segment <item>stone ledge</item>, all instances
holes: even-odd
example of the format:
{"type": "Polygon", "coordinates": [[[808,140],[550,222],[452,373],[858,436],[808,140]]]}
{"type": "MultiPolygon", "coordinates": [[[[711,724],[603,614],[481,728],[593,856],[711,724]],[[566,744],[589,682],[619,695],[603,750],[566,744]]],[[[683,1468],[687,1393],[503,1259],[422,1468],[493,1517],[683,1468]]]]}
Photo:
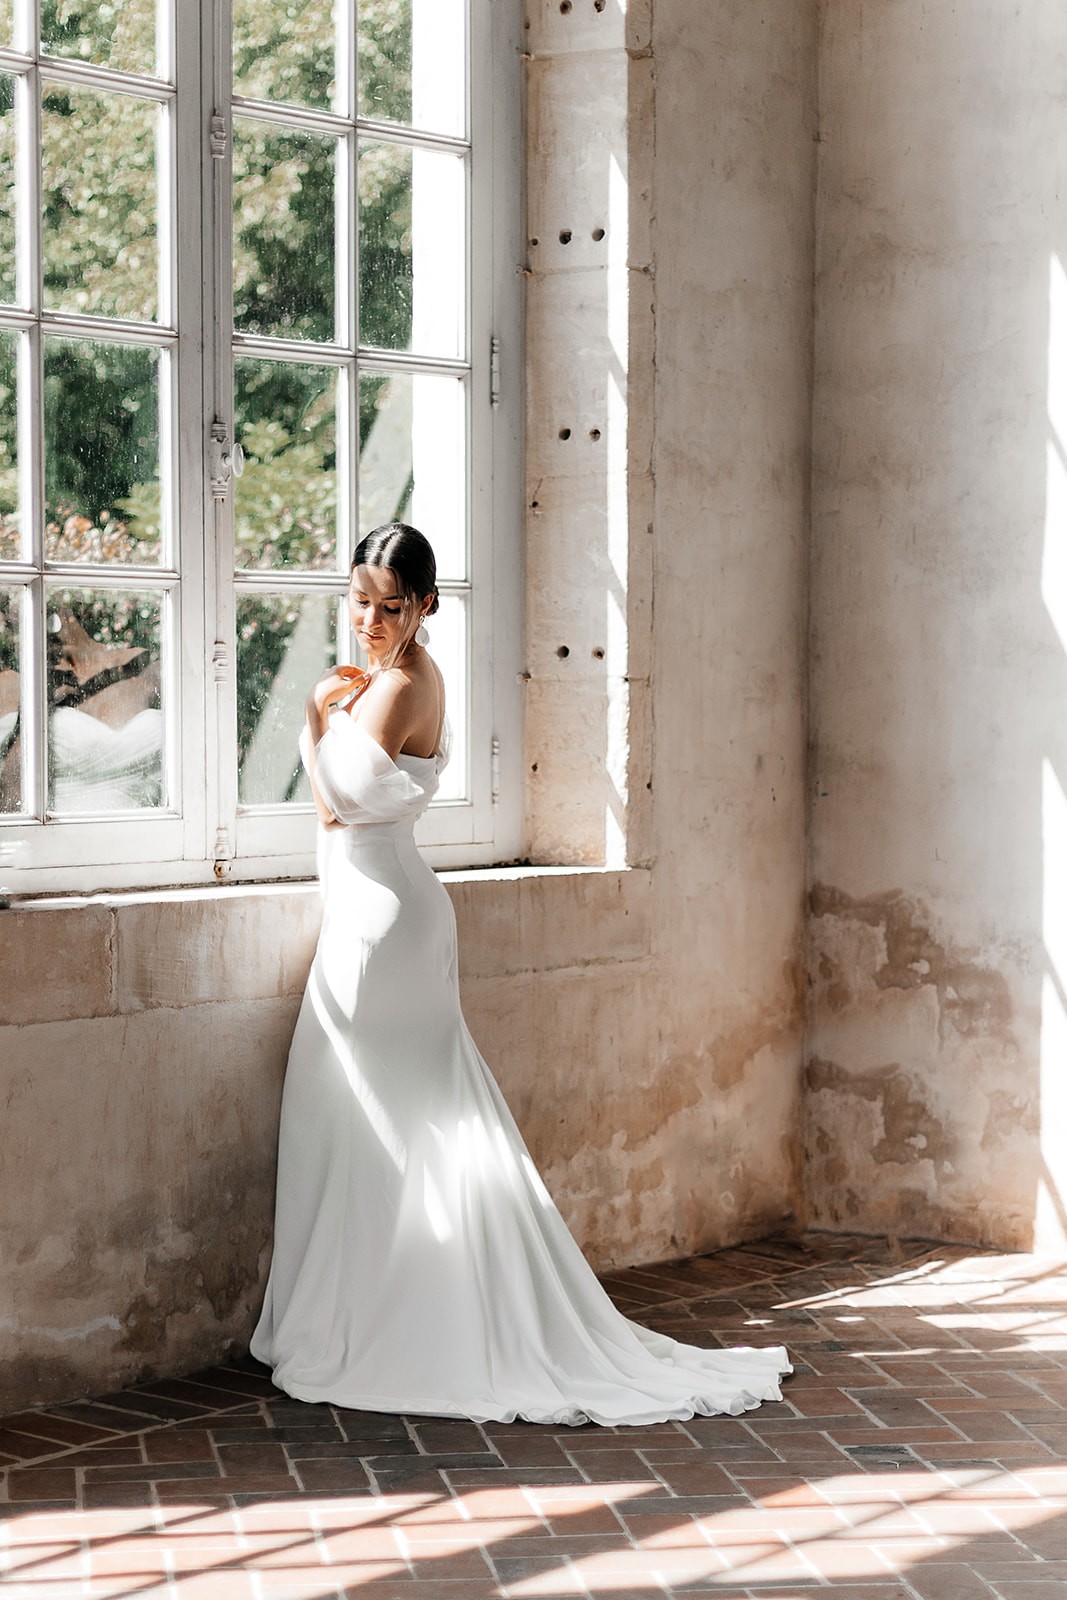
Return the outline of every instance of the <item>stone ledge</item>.
{"type": "MultiPolygon", "coordinates": [[[[0,912],[0,968],[6,977],[0,993],[0,1026],[133,1014],[145,1010],[274,998],[301,993],[317,935],[320,908],[316,882],[248,884],[31,899],[0,912]]],[[[463,977],[480,978],[644,959],[650,952],[650,874],[647,870],[570,867],[523,867],[441,872],[456,912],[463,977]]]]}

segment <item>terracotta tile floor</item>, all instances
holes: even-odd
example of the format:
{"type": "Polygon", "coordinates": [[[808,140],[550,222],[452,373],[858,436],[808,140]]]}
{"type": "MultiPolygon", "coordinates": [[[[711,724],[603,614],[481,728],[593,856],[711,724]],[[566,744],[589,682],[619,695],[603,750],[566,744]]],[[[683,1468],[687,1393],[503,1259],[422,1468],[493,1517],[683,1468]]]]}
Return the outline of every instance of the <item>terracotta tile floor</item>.
{"type": "Polygon", "coordinates": [[[798,1365],[784,1402],[737,1419],[703,1419],[642,1429],[550,1429],[364,1414],[288,1401],[250,1361],[0,1421],[0,1586],[5,1600],[146,1595],[155,1600],[466,1600],[482,1597],[701,1595],[744,1600],[1067,1600],[1067,1263],[923,1245],[891,1250],[877,1240],[814,1235],[774,1240],[676,1264],[619,1273],[605,1281],[620,1306],[643,1322],[700,1344],[787,1341],[798,1365]]]}

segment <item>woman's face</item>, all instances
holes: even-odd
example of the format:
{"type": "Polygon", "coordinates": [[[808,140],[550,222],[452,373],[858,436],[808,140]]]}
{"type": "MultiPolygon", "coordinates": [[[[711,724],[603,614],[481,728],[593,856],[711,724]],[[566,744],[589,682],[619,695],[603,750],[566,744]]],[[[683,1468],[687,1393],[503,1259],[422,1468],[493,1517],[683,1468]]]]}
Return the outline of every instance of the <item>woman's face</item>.
{"type": "Polygon", "coordinates": [[[405,632],[405,611],[402,592],[394,574],[390,569],[378,566],[359,566],[352,571],[349,590],[349,603],[352,625],[359,646],[373,662],[385,657],[405,632]]]}

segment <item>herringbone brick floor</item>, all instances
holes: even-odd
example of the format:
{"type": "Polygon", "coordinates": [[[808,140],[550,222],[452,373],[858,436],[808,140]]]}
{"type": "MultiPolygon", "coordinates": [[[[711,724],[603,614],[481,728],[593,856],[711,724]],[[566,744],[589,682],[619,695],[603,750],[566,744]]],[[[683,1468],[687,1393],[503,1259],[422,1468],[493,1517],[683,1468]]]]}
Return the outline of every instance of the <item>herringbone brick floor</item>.
{"type": "Polygon", "coordinates": [[[549,1429],[362,1414],[290,1401],[249,1361],[57,1408],[22,1413],[0,1421],[0,1583],[6,1600],[141,1596],[156,1600],[512,1600],[609,1594],[616,1600],[696,1594],[736,1600],[1067,1600],[1067,1262],[822,1235],[773,1240],[685,1262],[619,1273],[605,1281],[620,1306],[641,1321],[699,1344],[787,1342],[797,1363],[783,1402],[740,1417],[636,1429],[549,1429]]]}

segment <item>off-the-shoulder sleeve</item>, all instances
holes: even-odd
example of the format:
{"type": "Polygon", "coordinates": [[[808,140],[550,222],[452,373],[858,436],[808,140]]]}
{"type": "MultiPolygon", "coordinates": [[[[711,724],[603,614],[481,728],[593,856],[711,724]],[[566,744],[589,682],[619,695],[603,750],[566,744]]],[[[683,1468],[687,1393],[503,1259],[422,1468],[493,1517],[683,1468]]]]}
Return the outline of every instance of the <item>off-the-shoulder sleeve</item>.
{"type": "MultiPolygon", "coordinates": [[[[315,782],[325,804],[338,820],[346,824],[399,820],[425,809],[426,792],[405,772],[398,768],[382,748],[345,712],[335,712],[330,716],[328,727],[315,749],[315,782]]],[[[303,764],[310,769],[310,735],[306,725],[299,740],[303,764]]]]}

